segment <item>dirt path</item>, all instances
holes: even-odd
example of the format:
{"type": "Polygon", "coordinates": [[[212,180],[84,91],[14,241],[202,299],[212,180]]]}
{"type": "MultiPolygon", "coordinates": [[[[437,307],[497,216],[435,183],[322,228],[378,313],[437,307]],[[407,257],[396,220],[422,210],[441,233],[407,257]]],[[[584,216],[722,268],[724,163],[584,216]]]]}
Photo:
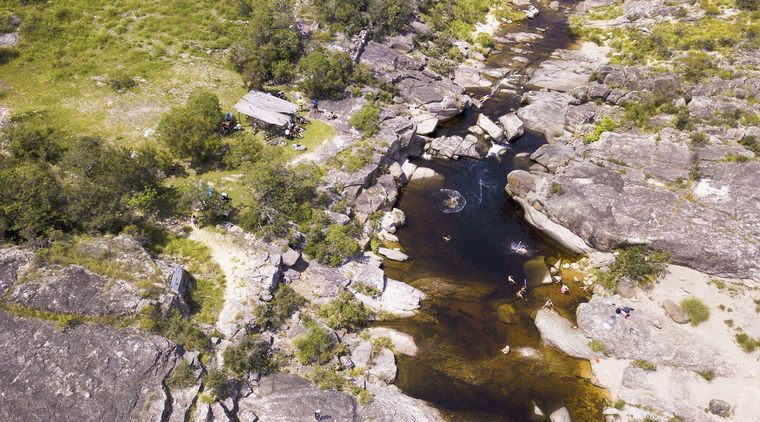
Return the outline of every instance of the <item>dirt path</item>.
{"type": "Polygon", "coordinates": [[[190,239],[206,245],[209,249],[212,257],[222,270],[226,281],[224,296],[224,303],[217,319],[216,328],[228,338],[234,335],[241,326],[252,319],[251,308],[258,298],[268,287],[261,277],[265,274],[276,268],[270,264],[269,254],[249,247],[233,235],[221,233],[207,228],[193,230],[190,235],[190,239]]]}

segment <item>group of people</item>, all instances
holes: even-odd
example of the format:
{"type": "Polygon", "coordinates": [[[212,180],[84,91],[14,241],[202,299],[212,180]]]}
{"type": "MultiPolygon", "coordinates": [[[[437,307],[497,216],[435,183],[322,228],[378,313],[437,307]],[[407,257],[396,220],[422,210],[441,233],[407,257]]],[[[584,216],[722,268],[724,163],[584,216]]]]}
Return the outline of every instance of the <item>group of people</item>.
{"type": "MultiPolygon", "coordinates": [[[[527,300],[526,295],[528,288],[527,283],[527,279],[524,279],[523,285],[516,293],[517,297],[522,300],[527,300]]],[[[569,287],[564,283],[562,283],[560,290],[562,294],[569,294],[569,287]]],[[[512,275],[508,275],[507,281],[511,284],[517,284],[515,280],[512,275]]]]}
{"type": "Polygon", "coordinates": [[[300,125],[306,124],[306,120],[303,117],[299,116],[294,117],[289,115],[289,120],[286,127],[284,133],[287,139],[303,138],[303,129],[300,125]]]}

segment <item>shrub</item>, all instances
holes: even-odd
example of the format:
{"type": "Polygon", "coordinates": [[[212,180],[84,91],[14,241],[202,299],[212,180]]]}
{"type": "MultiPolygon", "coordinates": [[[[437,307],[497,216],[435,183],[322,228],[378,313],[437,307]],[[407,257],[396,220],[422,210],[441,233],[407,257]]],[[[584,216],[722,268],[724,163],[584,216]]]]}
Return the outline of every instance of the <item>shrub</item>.
{"type": "Polygon", "coordinates": [[[254,308],[254,315],[256,319],[256,323],[265,329],[269,327],[276,329],[295,311],[306,303],[306,299],[290,287],[283,285],[277,289],[272,300],[267,303],[261,304],[254,308]]]}
{"type": "Polygon", "coordinates": [[[308,326],[309,330],[295,339],[294,344],[296,348],[296,356],[301,364],[307,364],[311,362],[316,362],[320,364],[329,361],[331,354],[332,345],[326,329],[325,329],[313,323],[308,326]]]}
{"type": "Polygon", "coordinates": [[[268,343],[260,340],[257,337],[248,335],[243,338],[238,344],[227,347],[222,354],[224,361],[224,367],[236,375],[241,377],[250,372],[255,372],[264,374],[272,369],[272,364],[271,351],[268,343]]]}
{"type": "Polygon", "coordinates": [[[186,388],[195,385],[196,381],[192,366],[186,361],[182,359],[174,368],[167,382],[168,385],[173,388],[186,388]]]}
{"type": "Polygon", "coordinates": [[[709,308],[699,299],[694,297],[684,299],[681,303],[681,307],[688,317],[692,325],[696,326],[708,319],[710,314],[709,308]]]}
{"type": "Polygon", "coordinates": [[[621,276],[625,276],[636,282],[643,287],[653,283],[662,273],[666,268],[669,257],[668,252],[660,251],[650,250],[643,246],[635,246],[620,250],[617,258],[611,267],[610,271],[621,276]]]}
{"type": "Polygon", "coordinates": [[[632,366],[635,367],[642,369],[646,371],[656,371],[657,368],[656,365],[648,361],[639,359],[637,359],[632,362],[632,366]]]}
{"type": "Polygon", "coordinates": [[[483,32],[479,32],[475,38],[475,42],[481,46],[483,48],[491,48],[494,46],[494,42],[493,38],[490,34],[483,32]]]}
{"type": "Polygon", "coordinates": [[[598,340],[590,340],[588,343],[589,348],[595,353],[600,353],[605,355],[609,352],[606,346],[602,341],[598,340]]]}
{"type": "Polygon", "coordinates": [[[622,410],[625,406],[625,401],[621,399],[619,399],[614,402],[613,407],[619,410],[622,410]]]}
{"type": "Polygon", "coordinates": [[[324,52],[316,50],[310,53],[301,59],[298,65],[302,78],[300,85],[305,94],[311,98],[332,97],[336,97],[340,94],[344,93],[346,87],[351,81],[351,61],[347,54],[343,53],[336,53],[331,56],[327,56],[324,52]]]}
{"type": "Polygon", "coordinates": [[[305,252],[320,262],[334,267],[343,263],[348,257],[353,256],[360,252],[360,248],[357,242],[350,234],[352,227],[335,224],[330,224],[324,234],[320,226],[312,226],[310,230],[307,234],[307,242],[304,248],[305,252]]]}
{"type": "Polygon", "coordinates": [[[256,12],[250,14],[249,24],[247,30],[232,47],[230,57],[234,67],[245,77],[251,86],[260,88],[267,82],[286,83],[292,80],[295,74],[295,70],[292,64],[297,62],[301,54],[303,45],[293,24],[294,11],[292,1],[270,0],[256,1],[256,12]]]}
{"type": "Polygon", "coordinates": [[[213,93],[205,90],[197,90],[189,98],[185,106],[176,106],[169,110],[160,120],[156,133],[158,139],[169,147],[173,152],[181,157],[190,159],[196,162],[206,162],[219,155],[221,148],[221,142],[218,132],[218,126],[222,114],[218,99],[213,93]]]}
{"type": "Polygon", "coordinates": [[[183,318],[181,314],[175,310],[167,317],[163,317],[155,307],[147,307],[142,309],[138,317],[138,327],[143,330],[152,332],[163,336],[182,346],[187,350],[208,351],[210,344],[208,337],[189,320],[183,318]]]}
{"type": "Polygon", "coordinates": [[[679,60],[678,59],[679,66],[678,66],[684,79],[690,82],[697,83],[706,77],[711,76],[719,71],[719,67],[715,59],[711,56],[703,52],[694,51],[690,51],[687,56],[679,60]]]}
{"type": "Polygon", "coordinates": [[[746,135],[738,142],[743,146],[749,150],[755,153],[756,157],[760,157],[760,143],[755,136],[751,135],[746,135]]]}
{"type": "Polygon", "coordinates": [[[700,132],[692,132],[689,136],[692,147],[696,148],[700,148],[705,146],[708,144],[709,138],[706,133],[700,132]]]}
{"type": "Polygon", "coordinates": [[[743,350],[747,353],[751,353],[755,351],[760,345],[760,341],[747,335],[746,333],[737,333],[735,336],[737,342],[743,350]]]}
{"type": "Polygon", "coordinates": [[[131,89],[137,86],[137,82],[131,77],[127,74],[123,72],[118,72],[110,77],[109,82],[109,86],[114,90],[119,92],[131,89]]]}
{"type": "Polygon", "coordinates": [[[598,141],[602,133],[607,132],[612,132],[617,128],[617,124],[609,117],[604,117],[602,120],[597,122],[593,131],[585,136],[584,141],[586,144],[598,141]]]}
{"type": "Polygon", "coordinates": [[[365,327],[369,318],[369,314],[361,303],[348,291],[344,290],[339,293],[338,297],[323,305],[319,311],[320,316],[326,319],[329,326],[334,329],[338,329],[342,328],[351,331],[365,327]]]}
{"type": "Polygon", "coordinates": [[[707,370],[703,371],[699,371],[698,374],[708,381],[712,381],[715,377],[715,374],[713,370],[707,370]]]}
{"type": "Polygon", "coordinates": [[[223,161],[226,166],[232,168],[237,168],[246,165],[253,164],[259,160],[263,147],[262,142],[254,135],[249,132],[237,132],[234,136],[228,137],[227,145],[228,149],[223,157],[223,161]]]}
{"type": "Polygon", "coordinates": [[[19,160],[40,161],[46,161],[55,164],[61,159],[65,150],[65,146],[69,141],[70,135],[52,127],[46,126],[36,121],[23,121],[6,128],[5,135],[8,150],[13,157],[19,160]]]}
{"type": "Polygon", "coordinates": [[[565,193],[564,189],[562,185],[556,182],[552,182],[550,189],[550,195],[562,195],[565,193]]]}
{"type": "Polygon", "coordinates": [[[204,391],[209,393],[215,400],[224,400],[231,394],[231,388],[229,380],[225,372],[220,369],[211,369],[202,379],[204,386],[204,391]]]}
{"type": "Polygon", "coordinates": [[[366,137],[370,137],[379,131],[379,117],[380,109],[375,104],[369,103],[352,115],[349,121],[349,124],[361,132],[366,137]]]}

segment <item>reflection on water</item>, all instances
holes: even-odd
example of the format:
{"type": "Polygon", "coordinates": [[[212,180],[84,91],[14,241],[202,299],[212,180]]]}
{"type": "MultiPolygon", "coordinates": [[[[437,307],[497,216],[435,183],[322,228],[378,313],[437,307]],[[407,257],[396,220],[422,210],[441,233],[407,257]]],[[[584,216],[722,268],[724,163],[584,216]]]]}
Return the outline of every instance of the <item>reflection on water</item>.
{"type": "Polygon", "coordinates": [[[505,176],[511,168],[517,152],[534,150],[543,141],[537,136],[529,134],[519,140],[502,159],[491,157],[481,161],[463,160],[452,162],[431,161],[416,163],[433,168],[444,178],[416,180],[403,192],[398,206],[407,214],[407,224],[399,232],[400,242],[414,258],[406,263],[386,262],[386,271],[390,277],[405,281],[425,291],[429,297],[417,317],[383,323],[413,335],[421,351],[416,357],[399,356],[399,377],[396,384],[409,395],[431,401],[454,420],[490,421],[495,420],[524,420],[531,400],[539,400],[547,412],[567,405],[576,420],[596,420],[604,392],[590,384],[588,363],[568,357],[542,345],[531,316],[549,297],[566,316],[585,298],[560,294],[557,284],[529,289],[527,301],[516,301],[515,292],[527,275],[523,268],[528,261],[539,256],[556,256],[560,253],[522,220],[522,210],[504,194],[505,176]],[[457,213],[445,212],[441,206],[441,191],[457,193],[457,213]],[[508,274],[519,280],[515,285],[506,281],[508,274]],[[500,351],[508,343],[512,351],[505,355],[500,351]],[[513,244],[519,244],[523,253],[514,253],[513,244]]]}

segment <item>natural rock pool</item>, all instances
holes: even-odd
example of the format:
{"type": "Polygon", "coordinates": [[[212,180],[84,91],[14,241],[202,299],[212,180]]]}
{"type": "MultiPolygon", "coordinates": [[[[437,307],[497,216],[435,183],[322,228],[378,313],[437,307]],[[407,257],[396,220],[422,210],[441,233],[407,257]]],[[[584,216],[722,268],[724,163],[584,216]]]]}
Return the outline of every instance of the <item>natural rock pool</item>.
{"type": "MultiPolygon", "coordinates": [[[[558,284],[543,285],[533,279],[526,301],[517,300],[515,294],[529,275],[531,265],[545,257],[566,257],[566,253],[552,244],[523,220],[521,207],[504,194],[507,173],[528,163],[519,153],[532,152],[545,141],[541,136],[527,133],[511,145],[511,149],[502,158],[488,157],[482,160],[422,161],[415,163],[434,169],[441,177],[413,181],[403,192],[397,207],[405,211],[407,223],[398,233],[400,242],[412,259],[403,263],[386,260],[385,269],[389,277],[401,280],[422,290],[429,296],[415,318],[386,321],[381,324],[412,334],[420,351],[413,357],[402,355],[398,358],[399,374],[396,384],[407,394],[431,402],[453,421],[526,421],[533,409],[532,401],[537,402],[547,415],[563,406],[568,408],[574,420],[599,420],[607,393],[590,382],[591,372],[588,362],[571,358],[542,344],[532,316],[550,298],[563,316],[574,319],[574,307],[587,299],[576,284],[572,286],[570,295],[562,295],[558,284]],[[507,344],[511,350],[507,355],[500,350],[507,344]],[[511,274],[518,283],[512,284],[506,280],[511,274]]],[[[535,42],[528,57],[533,65],[555,49],[569,46],[566,23],[567,8],[575,2],[564,2],[560,12],[542,11],[541,19],[510,28],[506,31],[530,31],[542,25],[544,38],[535,42]]],[[[496,95],[479,110],[493,119],[519,106],[519,88],[517,95],[496,95]]],[[[469,109],[459,120],[440,131],[448,135],[464,135],[468,126],[474,124],[478,113],[469,109]]],[[[513,56],[505,48],[489,60],[489,65],[506,66],[513,56]]]]}

